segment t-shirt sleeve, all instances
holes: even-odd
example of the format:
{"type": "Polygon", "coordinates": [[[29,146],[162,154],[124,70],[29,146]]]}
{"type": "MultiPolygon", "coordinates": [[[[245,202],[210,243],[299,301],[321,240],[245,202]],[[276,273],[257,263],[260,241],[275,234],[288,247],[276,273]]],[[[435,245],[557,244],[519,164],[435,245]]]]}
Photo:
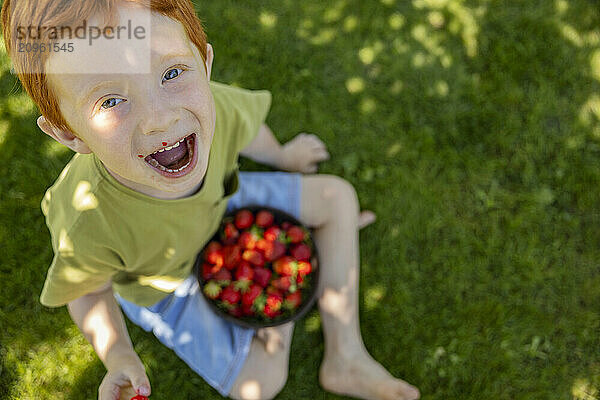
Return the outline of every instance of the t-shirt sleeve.
{"type": "Polygon", "coordinates": [[[211,82],[217,110],[217,124],[221,123],[225,125],[228,135],[230,135],[230,144],[237,155],[245,148],[256,136],[262,123],[264,122],[271,106],[271,93],[266,90],[250,90],[229,86],[216,82],[211,82]]]}
{"type": "Polygon", "coordinates": [[[58,307],[100,288],[116,274],[124,269],[122,261],[118,254],[110,249],[94,243],[92,238],[80,233],[75,232],[71,235],[62,230],[57,240],[53,240],[54,258],[48,271],[39,302],[48,307],[58,307]]]}

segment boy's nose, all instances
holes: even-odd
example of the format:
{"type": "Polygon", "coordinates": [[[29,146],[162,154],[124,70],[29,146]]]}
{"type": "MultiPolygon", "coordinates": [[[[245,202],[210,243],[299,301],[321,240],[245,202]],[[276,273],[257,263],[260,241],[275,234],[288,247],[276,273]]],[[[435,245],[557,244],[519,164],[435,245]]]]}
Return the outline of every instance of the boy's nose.
{"type": "Polygon", "coordinates": [[[179,120],[179,113],[166,105],[163,105],[159,107],[152,107],[145,113],[146,117],[142,119],[141,126],[142,132],[146,135],[150,135],[167,132],[174,126],[176,125],[179,120]]]}

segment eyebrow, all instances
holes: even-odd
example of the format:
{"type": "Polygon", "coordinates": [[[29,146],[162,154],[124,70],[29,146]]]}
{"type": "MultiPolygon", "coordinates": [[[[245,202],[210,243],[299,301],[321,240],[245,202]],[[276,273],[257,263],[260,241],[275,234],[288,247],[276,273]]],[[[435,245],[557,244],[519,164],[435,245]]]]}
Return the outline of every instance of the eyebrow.
{"type": "Polygon", "coordinates": [[[175,58],[193,58],[193,54],[192,53],[188,51],[184,51],[184,52],[177,53],[173,53],[165,54],[160,57],[159,61],[161,64],[170,59],[175,58]]]}

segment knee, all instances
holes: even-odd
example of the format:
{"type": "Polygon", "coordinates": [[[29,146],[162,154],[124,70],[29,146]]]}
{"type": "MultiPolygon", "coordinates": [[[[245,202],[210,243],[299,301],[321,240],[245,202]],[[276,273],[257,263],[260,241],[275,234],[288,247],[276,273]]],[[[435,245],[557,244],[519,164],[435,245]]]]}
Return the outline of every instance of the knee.
{"type": "Polygon", "coordinates": [[[330,205],[332,210],[338,210],[347,214],[349,208],[356,211],[355,214],[358,214],[359,206],[358,197],[355,189],[353,185],[345,179],[341,177],[333,175],[327,175],[327,180],[323,188],[322,196],[330,205]]]}
{"type": "Polygon", "coordinates": [[[235,400],[270,400],[276,397],[284,387],[287,381],[287,369],[284,371],[278,371],[274,370],[267,379],[263,380],[255,379],[248,379],[241,383],[237,389],[229,394],[229,397],[235,400]]]}

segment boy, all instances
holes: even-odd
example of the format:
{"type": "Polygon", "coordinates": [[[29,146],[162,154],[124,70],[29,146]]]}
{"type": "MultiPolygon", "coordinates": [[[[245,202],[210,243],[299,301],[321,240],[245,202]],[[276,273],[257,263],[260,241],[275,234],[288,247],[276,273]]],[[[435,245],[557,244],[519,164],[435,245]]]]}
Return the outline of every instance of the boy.
{"type": "Polygon", "coordinates": [[[19,78],[40,109],[39,129],[77,153],[45,195],[42,206],[51,234],[55,255],[40,298],[43,305],[55,307],[67,304],[71,316],[108,370],[99,388],[100,400],[150,395],[150,384],[144,368],[129,339],[121,310],[135,323],[154,334],[223,395],[238,399],[271,399],[282,389],[286,381],[293,323],[261,331],[239,328],[217,317],[206,307],[191,268],[196,255],[216,230],[224,212],[253,202],[289,211],[308,226],[315,227],[315,239],[321,255],[321,282],[317,292],[325,336],[325,356],[319,374],[321,385],[331,392],[367,399],[418,399],[418,390],[391,375],[369,355],[362,342],[358,320],[358,228],[373,219],[373,214],[360,214],[353,186],[334,176],[276,172],[238,174],[237,154],[289,171],[315,172],[317,163],[329,157],[324,144],[313,135],[300,135],[282,147],[263,122],[271,102],[269,92],[241,90],[210,82],[213,54],[189,0],[124,1],[114,0],[5,0],[1,11],[5,43],[19,78]],[[83,27],[84,39],[74,40],[67,28],[83,27]],[[46,43],[53,53],[40,51],[46,43]]]}

